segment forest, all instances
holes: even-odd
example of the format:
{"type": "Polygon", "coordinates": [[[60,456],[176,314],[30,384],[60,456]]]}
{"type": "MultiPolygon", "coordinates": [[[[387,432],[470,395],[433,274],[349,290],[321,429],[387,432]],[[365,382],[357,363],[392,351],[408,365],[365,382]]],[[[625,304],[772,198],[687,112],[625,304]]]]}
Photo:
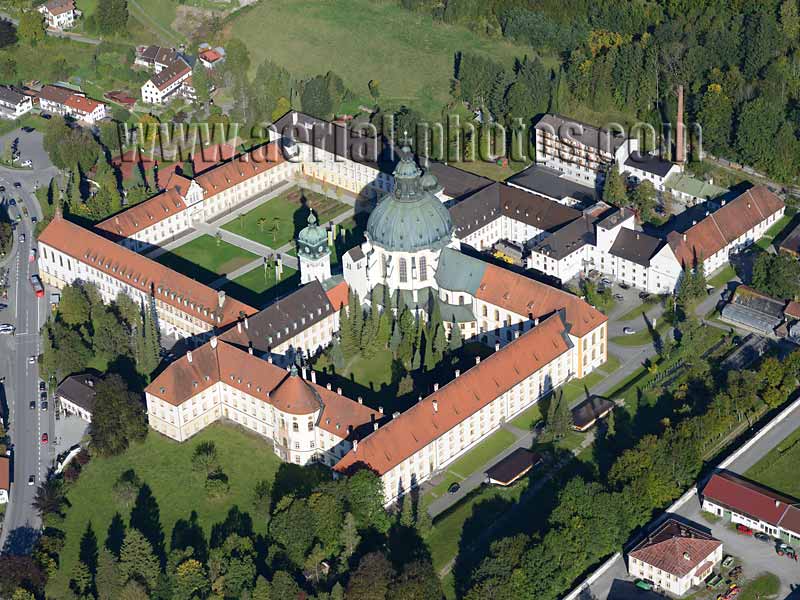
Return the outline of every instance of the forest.
{"type": "Polygon", "coordinates": [[[409,10],[428,12],[445,23],[465,25],[487,36],[501,36],[537,48],[539,56],[521,57],[512,73],[487,57],[464,52],[455,57],[453,97],[478,106],[486,106],[498,120],[527,119],[544,111],[570,115],[591,115],[597,124],[624,116],[628,122],[643,121],[658,127],[662,123],[675,121],[677,85],[685,86],[689,122],[701,124],[704,151],[749,165],[783,182],[793,181],[800,159],[798,128],[800,118],[800,11],[797,0],[613,0],[601,2],[577,0],[399,0],[409,10]]]}

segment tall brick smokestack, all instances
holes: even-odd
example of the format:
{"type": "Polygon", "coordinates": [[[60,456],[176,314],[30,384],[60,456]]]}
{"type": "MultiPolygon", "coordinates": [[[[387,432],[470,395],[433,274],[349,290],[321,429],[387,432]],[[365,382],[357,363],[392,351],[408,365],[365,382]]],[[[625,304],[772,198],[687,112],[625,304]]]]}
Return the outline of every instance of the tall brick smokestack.
{"type": "Polygon", "coordinates": [[[684,116],[684,105],[683,86],[679,84],[677,92],[678,97],[677,104],[676,144],[675,163],[684,164],[686,159],[685,152],[684,116]]]}

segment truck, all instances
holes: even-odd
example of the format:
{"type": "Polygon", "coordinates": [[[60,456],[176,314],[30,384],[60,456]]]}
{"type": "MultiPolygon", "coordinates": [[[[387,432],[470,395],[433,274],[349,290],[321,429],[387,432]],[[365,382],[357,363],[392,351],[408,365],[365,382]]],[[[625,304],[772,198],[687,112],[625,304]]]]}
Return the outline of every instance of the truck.
{"type": "Polygon", "coordinates": [[[505,262],[519,266],[523,266],[524,249],[522,246],[506,240],[499,240],[494,246],[492,255],[496,258],[505,262]]]}
{"type": "Polygon", "coordinates": [[[39,276],[36,274],[30,275],[30,282],[33,290],[37,298],[40,298],[44,296],[44,287],[39,276]]]}

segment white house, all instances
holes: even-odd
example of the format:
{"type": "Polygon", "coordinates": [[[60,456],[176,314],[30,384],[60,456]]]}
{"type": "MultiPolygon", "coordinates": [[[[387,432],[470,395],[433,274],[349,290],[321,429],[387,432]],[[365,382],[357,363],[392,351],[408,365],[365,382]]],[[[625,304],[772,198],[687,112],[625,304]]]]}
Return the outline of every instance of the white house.
{"type": "Polygon", "coordinates": [[[663,191],[666,189],[666,182],[668,178],[679,175],[683,170],[681,166],[677,164],[654,155],[635,152],[631,152],[623,164],[620,165],[620,171],[627,177],[634,177],[641,182],[646,180],[651,182],[656,190],[663,191]]]}
{"type": "Polygon", "coordinates": [[[80,16],[81,12],[76,9],[74,0],[50,0],[38,8],[39,12],[42,14],[46,24],[49,29],[60,30],[68,29],[73,27],[80,16]]]}
{"type": "Polygon", "coordinates": [[[535,135],[536,163],[553,169],[578,182],[591,187],[603,181],[605,172],[611,165],[615,165],[621,170],[631,154],[638,151],[638,138],[628,139],[622,131],[611,128],[599,128],[564,116],[553,114],[544,114],[535,125],[535,135]]]}
{"type": "Polygon", "coordinates": [[[86,124],[93,125],[108,116],[107,104],[86,97],[84,93],[77,92],[68,88],[55,85],[44,85],[38,95],[40,110],[73,118],[86,124]]]}
{"type": "Polygon", "coordinates": [[[0,88],[0,117],[11,120],[16,119],[32,110],[33,106],[31,97],[21,92],[12,86],[2,85],[0,88]]]}
{"type": "Polygon", "coordinates": [[[156,74],[143,84],[141,88],[141,96],[144,103],[157,105],[167,103],[174,97],[182,97],[193,101],[196,96],[191,80],[192,69],[182,58],[178,58],[161,70],[156,70],[156,74]]]}
{"type": "Polygon", "coordinates": [[[181,57],[177,50],[173,48],[162,47],[153,45],[141,46],[137,47],[134,61],[134,65],[140,66],[152,71],[155,73],[159,73],[181,57]]]}
{"type": "Polygon", "coordinates": [[[714,567],[722,561],[722,542],[691,526],[670,518],[666,521],[654,532],[648,535],[628,554],[628,570],[631,577],[645,580],[651,582],[657,591],[663,591],[676,596],[682,596],[695,586],[702,585],[712,572],[714,567]]]}
{"type": "Polygon", "coordinates": [[[97,384],[102,380],[90,373],[83,373],[68,376],[58,386],[55,396],[64,412],[69,415],[74,415],[87,422],[91,423],[97,384]]]}

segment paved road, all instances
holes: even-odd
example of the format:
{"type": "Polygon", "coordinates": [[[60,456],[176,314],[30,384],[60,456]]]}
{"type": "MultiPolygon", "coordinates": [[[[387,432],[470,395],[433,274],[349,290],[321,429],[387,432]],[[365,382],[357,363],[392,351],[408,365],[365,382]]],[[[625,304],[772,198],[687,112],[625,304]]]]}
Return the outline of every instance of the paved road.
{"type": "MultiPolygon", "coordinates": [[[[15,554],[28,552],[38,533],[40,522],[31,505],[37,487],[27,485],[29,476],[34,474],[37,486],[44,479],[53,460],[51,445],[41,445],[40,438],[43,432],[52,438],[54,430],[54,410],[51,405],[46,413],[40,410],[38,399],[38,364],[29,364],[29,357],[38,356],[40,349],[39,329],[46,316],[46,298],[36,300],[29,282],[30,274],[37,272],[37,263],[28,261],[29,250],[34,244],[30,218],[24,218],[17,227],[14,250],[9,261],[9,307],[0,316],[4,322],[16,324],[15,336],[4,336],[0,343],[0,375],[7,377],[5,390],[9,408],[9,432],[13,449],[13,470],[10,503],[6,511],[4,526],[0,538],[0,549],[15,554]],[[36,401],[36,408],[32,410],[29,406],[30,401],[36,401]],[[19,242],[21,233],[25,233],[25,242],[19,242]]],[[[0,185],[5,185],[7,191],[13,190],[18,203],[23,200],[31,214],[41,218],[40,208],[29,188],[14,188],[6,173],[0,172],[0,185]]]]}

